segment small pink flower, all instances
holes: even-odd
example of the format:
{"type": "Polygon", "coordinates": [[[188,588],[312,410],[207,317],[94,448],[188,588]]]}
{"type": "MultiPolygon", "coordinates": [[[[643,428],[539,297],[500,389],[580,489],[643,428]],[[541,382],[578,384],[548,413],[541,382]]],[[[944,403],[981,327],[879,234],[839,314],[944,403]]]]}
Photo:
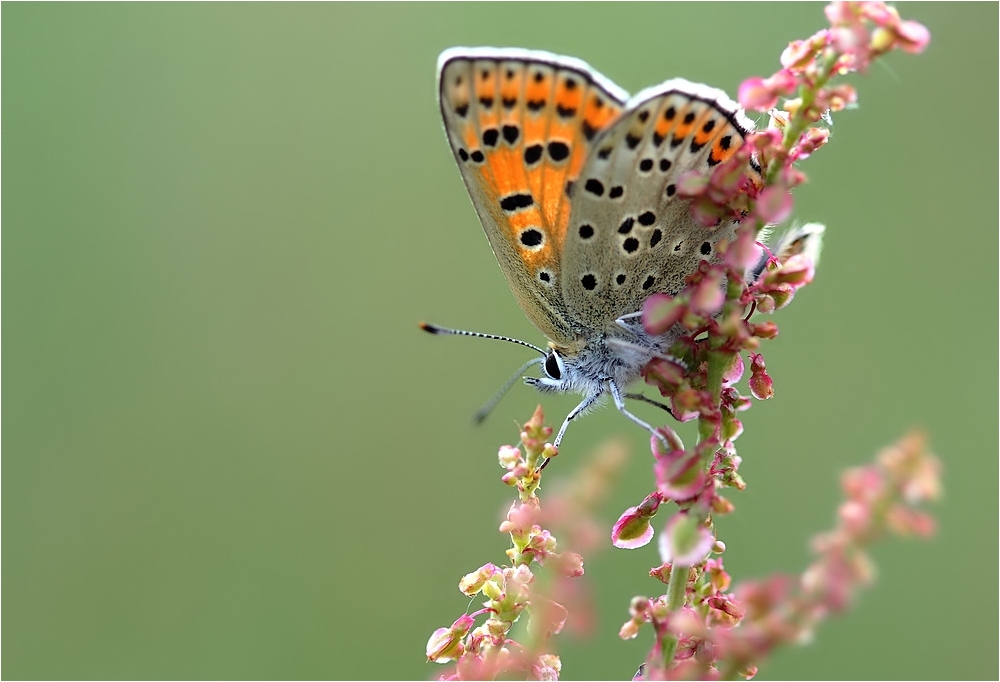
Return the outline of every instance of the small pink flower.
{"type": "Polygon", "coordinates": [[[529,627],[534,634],[547,638],[557,634],[564,628],[568,615],[568,611],[564,606],[552,600],[536,596],[532,600],[532,609],[529,627]]]}
{"type": "Polygon", "coordinates": [[[719,311],[725,301],[724,276],[718,269],[712,267],[690,293],[689,306],[693,312],[708,315],[714,315],[719,311]]]}
{"type": "Polygon", "coordinates": [[[737,440],[742,435],[744,428],[742,421],[735,419],[729,419],[724,422],[722,434],[722,438],[731,442],[737,440]]]}
{"type": "Polygon", "coordinates": [[[738,624],[743,618],[745,614],[745,609],[737,603],[729,596],[725,595],[709,597],[706,602],[710,610],[710,614],[717,623],[732,627],[738,624]]]}
{"type": "Polygon", "coordinates": [[[468,574],[461,579],[459,586],[460,591],[467,596],[472,596],[477,593],[482,589],[486,582],[502,571],[498,567],[491,563],[487,563],[475,572],[468,574]]]}
{"type": "Polygon", "coordinates": [[[779,186],[768,186],[761,191],[756,204],[756,210],[758,215],[764,222],[774,224],[784,222],[791,213],[793,205],[792,197],[789,191],[779,186]]]}
{"type": "Polygon", "coordinates": [[[685,368],[677,362],[661,358],[655,358],[643,368],[643,376],[647,384],[660,387],[663,395],[667,394],[662,389],[667,388],[678,388],[684,384],[686,373],[685,368]]]}
{"type": "Polygon", "coordinates": [[[765,111],[776,106],[778,101],[778,95],[766,84],[764,79],[759,77],[753,77],[743,81],[738,88],[737,99],[741,106],[748,110],[765,111]]]}
{"type": "Polygon", "coordinates": [[[774,396],[773,382],[766,371],[764,360],[762,355],[758,354],[751,354],[751,376],[749,382],[751,393],[754,397],[760,400],[770,399],[774,396]]]}
{"type": "Polygon", "coordinates": [[[448,678],[444,678],[450,680],[481,680],[490,679],[490,675],[486,672],[486,663],[482,655],[477,653],[472,656],[468,653],[460,658],[455,668],[455,676],[448,678]]]}
{"type": "Polygon", "coordinates": [[[686,307],[682,301],[666,294],[659,293],[649,296],[643,305],[643,314],[642,319],[644,328],[647,333],[654,335],[664,334],[680,321],[686,311],[686,307]]]}
{"type": "MultiPolygon", "coordinates": [[[[539,680],[543,682],[555,681],[559,679],[559,675],[561,671],[561,660],[557,655],[551,654],[542,654],[534,661],[530,667],[530,676],[528,679],[535,680],[539,680]]],[[[467,678],[470,679],[482,679],[480,678],[467,678]]]]}
{"type": "Polygon", "coordinates": [[[870,529],[872,519],[871,515],[872,511],[870,507],[862,503],[855,501],[848,501],[841,505],[838,511],[839,519],[845,530],[851,535],[855,537],[862,538],[866,536],[870,529]]]}
{"type": "Polygon", "coordinates": [[[565,552],[559,555],[556,567],[559,572],[567,577],[578,577],[584,575],[584,559],[582,555],[571,552],[565,552]]]}
{"type": "Polygon", "coordinates": [[[619,637],[624,640],[634,639],[639,633],[640,624],[634,620],[629,620],[623,624],[619,631],[619,637]]]}
{"type": "Polygon", "coordinates": [[[682,450],[675,450],[668,453],[662,453],[654,450],[656,458],[655,470],[658,490],[666,498],[677,500],[688,500],[699,494],[705,486],[704,472],[702,468],[700,458],[696,452],[686,452],[682,450]]]}
{"type": "Polygon", "coordinates": [[[779,330],[776,324],[772,320],[767,320],[759,323],[753,323],[751,326],[751,333],[755,336],[762,339],[773,339],[778,335],[779,330]]]}
{"type": "Polygon", "coordinates": [[[781,54],[779,60],[784,69],[795,72],[801,72],[814,63],[816,52],[816,48],[811,40],[795,40],[790,43],[781,54]]]}
{"type": "Polygon", "coordinates": [[[881,1],[866,1],[862,2],[840,2],[834,3],[840,6],[845,17],[843,21],[859,20],[864,18],[881,27],[893,26],[899,22],[900,18],[897,10],[881,1]]]}
{"type": "Polygon", "coordinates": [[[706,197],[698,197],[692,201],[690,208],[691,214],[696,223],[702,227],[711,228],[719,224],[724,214],[720,207],[706,197]]]}
{"type": "Polygon", "coordinates": [[[655,534],[649,520],[654,516],[663,498],[660,493],[656,492],[647,496],[640,505],[628,508],[620,517],[614,525],[611,535],[613,546],[625,549],[634,549],[647,545],[655,534]]]}
{"type": "Polygon", "coordinates": [[[830,44],[839,53],[851,55],[859,65],[867,66],[870,59],[868,48],[868,33],[863,24],[859,22],[845,25],[835,26],[829,30],[830,44]]]}
{"type": "Polygon", "coordinates": [[[679,196],[683,198],[690,198],[698,196],[704,193],[710,181],[710,177],[696,171],[684,171],[678,178],[675,184],[676,190],[679,196]]]}
{"type": "Polygon", "coordinates": [[[673,570],[682,570],[698,564],[706,558],[711,550],[714,540],[712,534],[695,518],[685,512],[677,512],[668,522],[659,539],[659,548],[662,561],[671,563],[673,570]]]}
{"type": "Polygon", "coordinates": [[[924,51],[929,43],[930,39],[930,32],[926,27],[918,22],[909,20],[903,22],[897,27],[896,34],[898,41],[898,45],[903,51],[914,54],[918,54],[924,51]]]}
{"type": "Polygon", "coordinates": [[[936,523],[933,517],[923,512],[901,504],[892,506],[887,513],[886,523],[890,530],[899,535],[905,536],[930,537],[936,532],[936,523]]]}
{"type": "Polygon", "coordinates": [[[450,628],[440,628],[434,631],[428,641],[426,648],[427,660],[442,663],[458,659],[464,652],[465,648],[462,640],[475,623],[471,615],[465,614],[455,621],[450,628]]]}
{"type": "Polygon", "coordinates": [[[540,515],[537,498],[532,498],[527,502],[522,503],[516,502],[513,503],[508,511],[505,521],[501,523],[499,529],[501,533],[529,532],[535,524],[540,515]]]}
{"type": "Polygon", "coordinates": [[[780,70],[768,78],[753,77],[743,81],[739,87],[737,98],[743,108],[765,112],[777,106],[779,96],[786,96],[793,93],[798,86],[798,79],[788,68],[780,70]]]}
{"type": "Polygon", "coordinates": [[[508,445],[504,445],[499,449],[498,458],[501,466],[510,471],[523,459],[519,448],[508,445]]]}
{"type": "MultiPolygon", "coordinates": [[[[713,558],[706,562],[705,572],[709,577],[710,586],[717,592],[723,592],[727,590],[731,583],[731,578],[723,566],[721,558],[713,558]]],[[[717,551],[714,546],[713,552],[717,551]]],[[[720,541],[716,544],[722,544],[720,541]]]]}
{"type": "Polygon", "coordinates": [[[741,355],[737,353],[733,357],[732,362],[723,374],[722,380],[724,385],[731,385],[737,382],[742,378],[745,368],[745,366],[741,355]]]}
{"type": "Polygon", "coordinates": [[[841,475],[841,487],[848,499],[855,500],[868,500],[872,499],[880,494],[885,484],[883,475],[875,466],[856,467],[845,470],[841,475]]]}
{"type": "Polygon", "coordinates": [[[744,272],[749,268],[756,265],[762,253],[761,245],[755,241],[755,235],[752,230],[742,229],[737,232],[737,237],[732,243],[728,244],[725,253],[725,263],[740,272],[744,272]]]}
{"type": "Polygon", "coordinates": [[[774,285],[787,284],[797,288],[810,283],[814,276],[814,264],[812,258],[804,254],[794,254],[789,257],[776,268],[767,272],[763,280],[764,288],[774,285]]]}
{"type": "Polygon", "coordinates": [[[790,152],[790,160],[795,161],[804,160],[828,142],[829,138],[829,130],[818,127],[811,127],[801,136],[790,152]]]}

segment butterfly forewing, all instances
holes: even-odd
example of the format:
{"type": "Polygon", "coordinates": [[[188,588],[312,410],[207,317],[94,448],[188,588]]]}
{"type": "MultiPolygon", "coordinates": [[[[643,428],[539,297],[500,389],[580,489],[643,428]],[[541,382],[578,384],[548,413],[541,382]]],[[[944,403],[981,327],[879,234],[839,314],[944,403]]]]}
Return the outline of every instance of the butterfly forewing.
{"type": "Polygon", "coordinates": [[[690,170],[707,173],[738,150],[753,125],[723,92],[676,78],[637,95],[608,129],[598,136],[578,179],[562,260],[562,291],[565,302],[585,324],[596,330],[607,329],[619,316],[638,311],[650,293],[677,293],[702,259],[715,261],[719,239],[732,239],[736,223],[726,222],[709,229],[695,223],[689,204],[676,196],[676,183],[681,174],[690,170]]]}
{"type": "Polygon", "coordinates": [[[544,53],[516,50],[455,48],[444,53],[439,60],[440,103],[447,135],[461,172],[495,254],[516,298],[530,320],[550,339],[565,345],[579,336],[579,325],[560,294],[561,262],[577,179],[601,133],[616,120],[628,95],[581,62],[544,53]]]}

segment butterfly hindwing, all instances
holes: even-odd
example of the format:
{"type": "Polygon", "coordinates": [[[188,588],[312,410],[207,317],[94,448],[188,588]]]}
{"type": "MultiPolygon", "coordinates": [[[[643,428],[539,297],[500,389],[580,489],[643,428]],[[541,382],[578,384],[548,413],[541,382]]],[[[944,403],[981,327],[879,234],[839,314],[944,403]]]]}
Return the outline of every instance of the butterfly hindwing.
{"type": "Polygon", "coordinates": [[[691,216],[689,203],[676,197],[676,181],[688,169],[706,173],[736,152],[754,126],[722,91],[676,78],[633,97],[617,120],[597,140],[577,183],[562,263],[564,301],[593,330],[604,330],[620,316],[640,310],[645,299],[654,292],[677,293],[702,259],[715,261],[719,239],[732,239],[737,222],[725,222],[713,228],[701,227],[691,216]]]}
{"type": "Polygon", "coordinates": [[[578,336],[578,327],[561,296],[559,273],[576,181],[601,133],[617,119],[628,95],[582,62],[545,53],[514,49],[456,48],[441,54],[438,70],[441,111],[450,145],[488,238],[515,297],[529,319],[551,340],[565,344],[578,336]]]}

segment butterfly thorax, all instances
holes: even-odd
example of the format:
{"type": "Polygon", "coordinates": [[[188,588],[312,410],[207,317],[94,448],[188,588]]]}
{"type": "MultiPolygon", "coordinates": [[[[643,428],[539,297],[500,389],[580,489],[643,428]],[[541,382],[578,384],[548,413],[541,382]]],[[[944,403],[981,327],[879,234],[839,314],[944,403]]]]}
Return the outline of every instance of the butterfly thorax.
{"type": "Polygon", "coordinates": [[[657,354],[662,352],[677,338],[675,333],[655,336],[648,334],[639,324],[618,326],[602,332],[596,332],[571,346],[550,345],[550,353],[543,365],[545,376],[538,379],[529,379],[528,383],[543,392],[575,392],[588,395],[605,393],[609,380],[623,387],[639,378],[642,367],[657,354]]]}

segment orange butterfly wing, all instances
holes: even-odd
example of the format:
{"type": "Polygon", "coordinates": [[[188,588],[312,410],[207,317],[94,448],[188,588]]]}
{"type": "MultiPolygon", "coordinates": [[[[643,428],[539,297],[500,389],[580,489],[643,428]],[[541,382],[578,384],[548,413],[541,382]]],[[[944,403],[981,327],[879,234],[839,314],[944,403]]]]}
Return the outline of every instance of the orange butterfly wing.
{"type": "Polygon", "coordinates": [[[571,210],[571,190],[598,135],[618,118],[628,95],[582,62],[545,53],[515,49],[455,48],[440,55],[438,72],[440,105],[448,139],[483,227],[515,298],[531,322],[551,340],[565,347],[577,342],[584,327],[568,310],[560,294],[560,261],[571,210]]]}

